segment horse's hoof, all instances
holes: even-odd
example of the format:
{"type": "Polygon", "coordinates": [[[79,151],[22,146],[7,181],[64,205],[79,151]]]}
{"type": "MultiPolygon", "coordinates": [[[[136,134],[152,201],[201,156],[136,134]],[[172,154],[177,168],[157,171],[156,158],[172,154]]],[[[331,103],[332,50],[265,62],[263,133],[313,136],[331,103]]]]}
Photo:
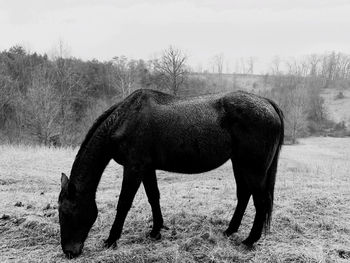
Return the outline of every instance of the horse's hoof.
{"type": "Polygon", "coordinates": [[[226,230],[222,232],[223,236],[227,238],[230,237],[231,233],[230,233],[226,230]]]}
{"type": "Polygon", "coordinates": [[[246,239],[243,241],[242,240],[242,244],[246,246],[248,249],[252,249],[254,244],[254,242],[252,241],[248,238],[246,239]]]}
{"type": "Polygon", "coordinates": [[[149,236],[152,241],[156,241],[161,239],[161,235],[158,231],[158,233],[154,233],[150,232],[149,235],[149,236]]]}
{"type": "Polygon", "coordinates": [[[223,235],[226,237],[230,237],[232,234],[237,232],[237,230],[233,230],[227,229],[224,231],[223,230],[223,235]]]}
{"type": "Polygon", "coordinates": [[[116,241],[112,241],[108,239],[104,241],[103,246],[105,248],[113,248],[113,249],[117,247],[117,243],[116,241]]]}

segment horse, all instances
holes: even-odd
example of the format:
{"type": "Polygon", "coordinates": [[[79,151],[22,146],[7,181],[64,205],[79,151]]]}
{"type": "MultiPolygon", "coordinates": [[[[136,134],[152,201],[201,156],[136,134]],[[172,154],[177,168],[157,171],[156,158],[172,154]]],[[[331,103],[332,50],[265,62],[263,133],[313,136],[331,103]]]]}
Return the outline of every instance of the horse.
{"type": "Polygon", "coordinates": [[[111,158],[124,167],[122,185],[117,206],[116,216],[108,237],[104,242],[104,247],[114,247],[121,234],[124,222],[140,184],[143,184],[152,212],[153,226],[149,234],[151,239],[161,239],[160,232],[164,225],[160,204],[160,195],[157,183],[156,170],[192,174],[201,173],[212,170],[231,160],[236,184],[237,205],[227,229],[223,232],[225,236],[229,236],[238,230],[249,200],[252,195],[256,212],[252,228],[248,236],[242,243],[250,247],[260,239],[263,231],[269,228],[273,206],[274,190],[279,154],[284,138],[284,123],[282,110],[272,100],[241,91],[188,98],[179,97],[149,89],[139,89],[104,112],[93,124],[82,143],[72,166],[70,179],[63,172],[61,178],[61,188],[58,203],[61,244],[64,253],[70,258],[78,256],[82,252],[83,246],[89,232],[97,217],[98,212],[95,200],[96,190],[103,172],[111,158]]]}

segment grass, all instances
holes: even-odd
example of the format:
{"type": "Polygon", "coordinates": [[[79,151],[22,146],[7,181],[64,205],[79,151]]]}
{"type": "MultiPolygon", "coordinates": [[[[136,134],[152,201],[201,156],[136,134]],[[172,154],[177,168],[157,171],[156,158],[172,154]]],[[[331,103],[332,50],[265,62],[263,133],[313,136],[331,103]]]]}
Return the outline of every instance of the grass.
{"type": "Polygon", "coordinates": [[[349,115],[350,107],[350,90],[342,89],[328,88],[330,89],[324,89],[321,95],[324,98],[328,116],[332,121],[339,122],[344,121],[348,128],[350,128],[350,119],[349,115]],[[336,98],[339,94],[339,92],[342,92],[343,96],[342,98],[336,98]]]}
{"type": "MultiPolygon", "coordinates": [[[[255,212],[251,201],[249,204],[239,232],[228,239],[223,237],[221,233],[226,228],[233,213],[236,204],[234,179],[230,162],[209,173],[194,175],[187,175],[158,172],[161,202],[165,223],[170,229],[162,231],[162,240],[154,242],[145,237],[151,226],[151,210],[141,186],[128,217],[117,249],[102,249],[102,242],[107,236],[114,219],[117,199],[120,190],[122,168],[111,161],[104,174],[98,189],[97,200],[99,215],[85,244],[83,255],[69,262],[350,262],[350,138],[310,138],[301,140],[298,145],[283,147],[276,184],[274,213],[270,232],[259,241],[251,251],[239,243],[249,234],[255,212]]],[[[0,146],[0,262],[47,262],[68,261],[64,256],[60,247],[57,205],[57,199],[60,188],[60,173],[70,171],[76,150],[17,146],[0,146]]]]}

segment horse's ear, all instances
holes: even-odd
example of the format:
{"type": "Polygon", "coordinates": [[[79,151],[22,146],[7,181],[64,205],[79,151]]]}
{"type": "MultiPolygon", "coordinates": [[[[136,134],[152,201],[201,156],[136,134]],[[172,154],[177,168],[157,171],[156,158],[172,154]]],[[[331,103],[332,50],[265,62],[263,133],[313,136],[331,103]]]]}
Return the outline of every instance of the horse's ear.
{"type": "Polygon", "coordinates": [[[62,173],[61,176],[61,188],[65,188],[68,184],[69,180],[67,176],[65,175],[67,174],[62,173]]]}

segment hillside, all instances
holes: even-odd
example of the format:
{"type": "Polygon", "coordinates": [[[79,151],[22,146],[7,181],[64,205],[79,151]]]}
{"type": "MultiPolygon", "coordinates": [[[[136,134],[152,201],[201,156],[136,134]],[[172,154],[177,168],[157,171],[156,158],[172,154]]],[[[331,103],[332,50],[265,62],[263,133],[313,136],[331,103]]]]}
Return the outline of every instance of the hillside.
{"type": "Polygon", "coordinates": [[[330,119],[338,123],[344,121],[347,127],[349,128],[350,126],[350,89],[345,90],[343,89],[324,89],[321,95],[325,99],[325,103],[327,111],[327,113],[330,119]],[[337,97],[341,91],[344,96],[342,99],[337,97]]]}

